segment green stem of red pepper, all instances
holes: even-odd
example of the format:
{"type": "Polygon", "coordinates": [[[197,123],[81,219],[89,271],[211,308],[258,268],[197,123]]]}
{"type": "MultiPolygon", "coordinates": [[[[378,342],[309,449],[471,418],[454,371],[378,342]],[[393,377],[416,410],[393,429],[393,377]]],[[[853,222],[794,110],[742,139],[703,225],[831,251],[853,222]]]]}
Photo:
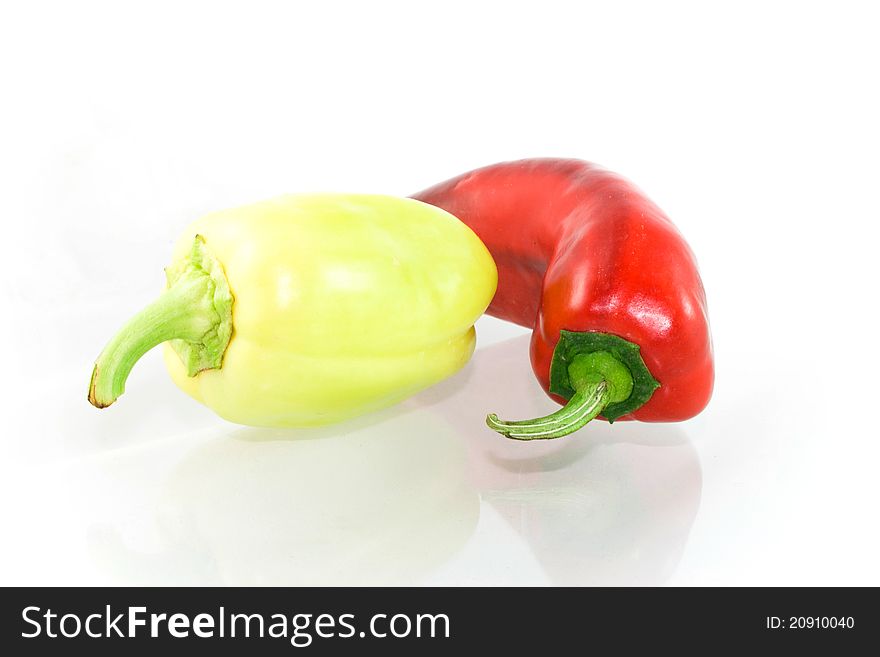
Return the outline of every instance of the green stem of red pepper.
{"type": "Polygon", "coordinates": [[[616,335],[599,332],[575,332],[562,330],[554,351],[550,374],[550,392],[569,400],[563,408],[547,416],[523,421],[502,421],[494,414],[487,416],[487,423],[490,428],[512,439],[529,440],[558,438],[573,433],[600,415],[609,421],[628,415],[646,402],[660,384],[651,374],[641,357],[639,346],[616,335]]]}
{"type": "Polygon", "coordinates": [[[599,383],[591,385],[575,394],[564,407],[549,415],[531,420],[523,421],[501,421],[496,414],[490,414],[487,418],[487,426],[509,438],[517,440],[533,440],[558,438],[577,431],[601,413],[608,402],[609,395],[607,382],[603,381],[599,383]]]}
{"type": "Polygon", "coordinates": [[[595,351],[575,356],[568,367],[568,385],[575,390],[565,406],[552,414],[539,418],[521,421],[502,421],[493,413],[486,418],[488,426],[509,438],[519,440],[553,439],[574,433],[600,414],[609,404],[624,401],[629,398],[633,390],[634,380],[629,368],[608,351],[595,351]]]}

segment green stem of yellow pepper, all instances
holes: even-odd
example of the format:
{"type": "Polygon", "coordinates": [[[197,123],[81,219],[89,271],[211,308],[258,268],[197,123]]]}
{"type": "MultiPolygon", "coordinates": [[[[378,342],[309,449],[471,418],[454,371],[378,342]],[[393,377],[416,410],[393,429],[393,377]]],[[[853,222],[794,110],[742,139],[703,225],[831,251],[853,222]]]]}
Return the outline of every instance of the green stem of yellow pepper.
{"type": "Polygon", "coordinates": [[[95,407],[102,408],[109,406],[124,392],[126,380],[136,362],[148,351],[162,342],[170,341],[185,365],[190,377],[203,370],[219,368],[232,333],[232,311],[233,299],[222,266],[208,249],[202,237],[197,235],[189,256],[181,267],[167,272],[168,288],[160,297],[137,314],[120,330],[98,357],[91,378],[88,399],[95,407]]]}

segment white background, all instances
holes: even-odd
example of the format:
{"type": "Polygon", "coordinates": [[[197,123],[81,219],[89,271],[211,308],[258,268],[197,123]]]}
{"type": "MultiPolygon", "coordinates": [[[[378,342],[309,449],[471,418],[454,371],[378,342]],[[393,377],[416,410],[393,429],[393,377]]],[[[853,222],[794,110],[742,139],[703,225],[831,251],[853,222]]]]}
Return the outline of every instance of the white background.
{"type": "Polygon", "coordinates": [[[877,260],[880,124],[877,23],[867,3],[491,3],[446,1],[442,3],[20,3],[0,9],[0,222],[2,407],[0,584],[289,584],[312,583],[539,584],[880,584],[877,315],[877,260]],[[478,351],[462,373],[392,410],[317,431],[265,431],[229,425],[176,390],[153,352],[138,365],[119,404],[100,413],[84,400],[92,361],[115,329],[161,289],[171,242],[188,221],[206,212],[293,191],[324,190],[408,194],[477,166],[532,155],[592,159],[633,179],[672,217],[697,253],[709,299],[717,360],[716,395],[702,416],[680,425],[595,424],[567,439],[539,445],[506,442],[481,425],[486,411],[520,417],[552,410],[528,367],[526,330],[488,318],[480,319],[478,351]]]}

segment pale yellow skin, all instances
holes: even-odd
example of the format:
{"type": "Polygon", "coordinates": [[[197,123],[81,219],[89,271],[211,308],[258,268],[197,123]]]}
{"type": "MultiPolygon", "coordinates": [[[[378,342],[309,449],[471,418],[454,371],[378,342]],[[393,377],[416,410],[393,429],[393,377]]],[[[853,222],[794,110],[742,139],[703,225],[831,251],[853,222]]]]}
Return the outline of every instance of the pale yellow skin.
{"type": "Polygon", "coordinates": [[[174,263],[187,258],[197,233],[223,267],[233,296],[233,333],[220,369],[206,370],[190,378],[176,352],[166,343],[164,357],[169,373],[180,388],[230,421],[255,426],[298,427],[328,424],[389,406],[459,370],[470,359],[475,341],[474,323],[490,303],[496,289],[497,271],[488,250],[469,228],[447,212],[415,200],[375,195],[310,194],[292,195],[208,215],[190,225],[174,246],[174,263]]]}

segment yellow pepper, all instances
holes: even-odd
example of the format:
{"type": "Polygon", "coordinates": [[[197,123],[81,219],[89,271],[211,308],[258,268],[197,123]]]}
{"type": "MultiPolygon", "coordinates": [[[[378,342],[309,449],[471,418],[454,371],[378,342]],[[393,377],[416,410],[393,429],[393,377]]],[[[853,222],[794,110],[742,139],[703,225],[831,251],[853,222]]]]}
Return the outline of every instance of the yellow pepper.
{"type": "Polygon", "coordinates": [[[496,266],[483,244],[468,227],[443,210],[414,200],[375,195],[333,194],[300,194],[210,214],[193,223],[175,245],[166,292],[127,323],[96,360],[88,398],[98,408],[110,405],[124,390],[125,380],[137,360],[151,348],[165,341],[165,364],[178,387],[228,420],[246,425],[284,427],[328,424],[393,404],[455,372],[467,362],[475,345],[474,323],[491,301],[497,284],[496,266]]]}

